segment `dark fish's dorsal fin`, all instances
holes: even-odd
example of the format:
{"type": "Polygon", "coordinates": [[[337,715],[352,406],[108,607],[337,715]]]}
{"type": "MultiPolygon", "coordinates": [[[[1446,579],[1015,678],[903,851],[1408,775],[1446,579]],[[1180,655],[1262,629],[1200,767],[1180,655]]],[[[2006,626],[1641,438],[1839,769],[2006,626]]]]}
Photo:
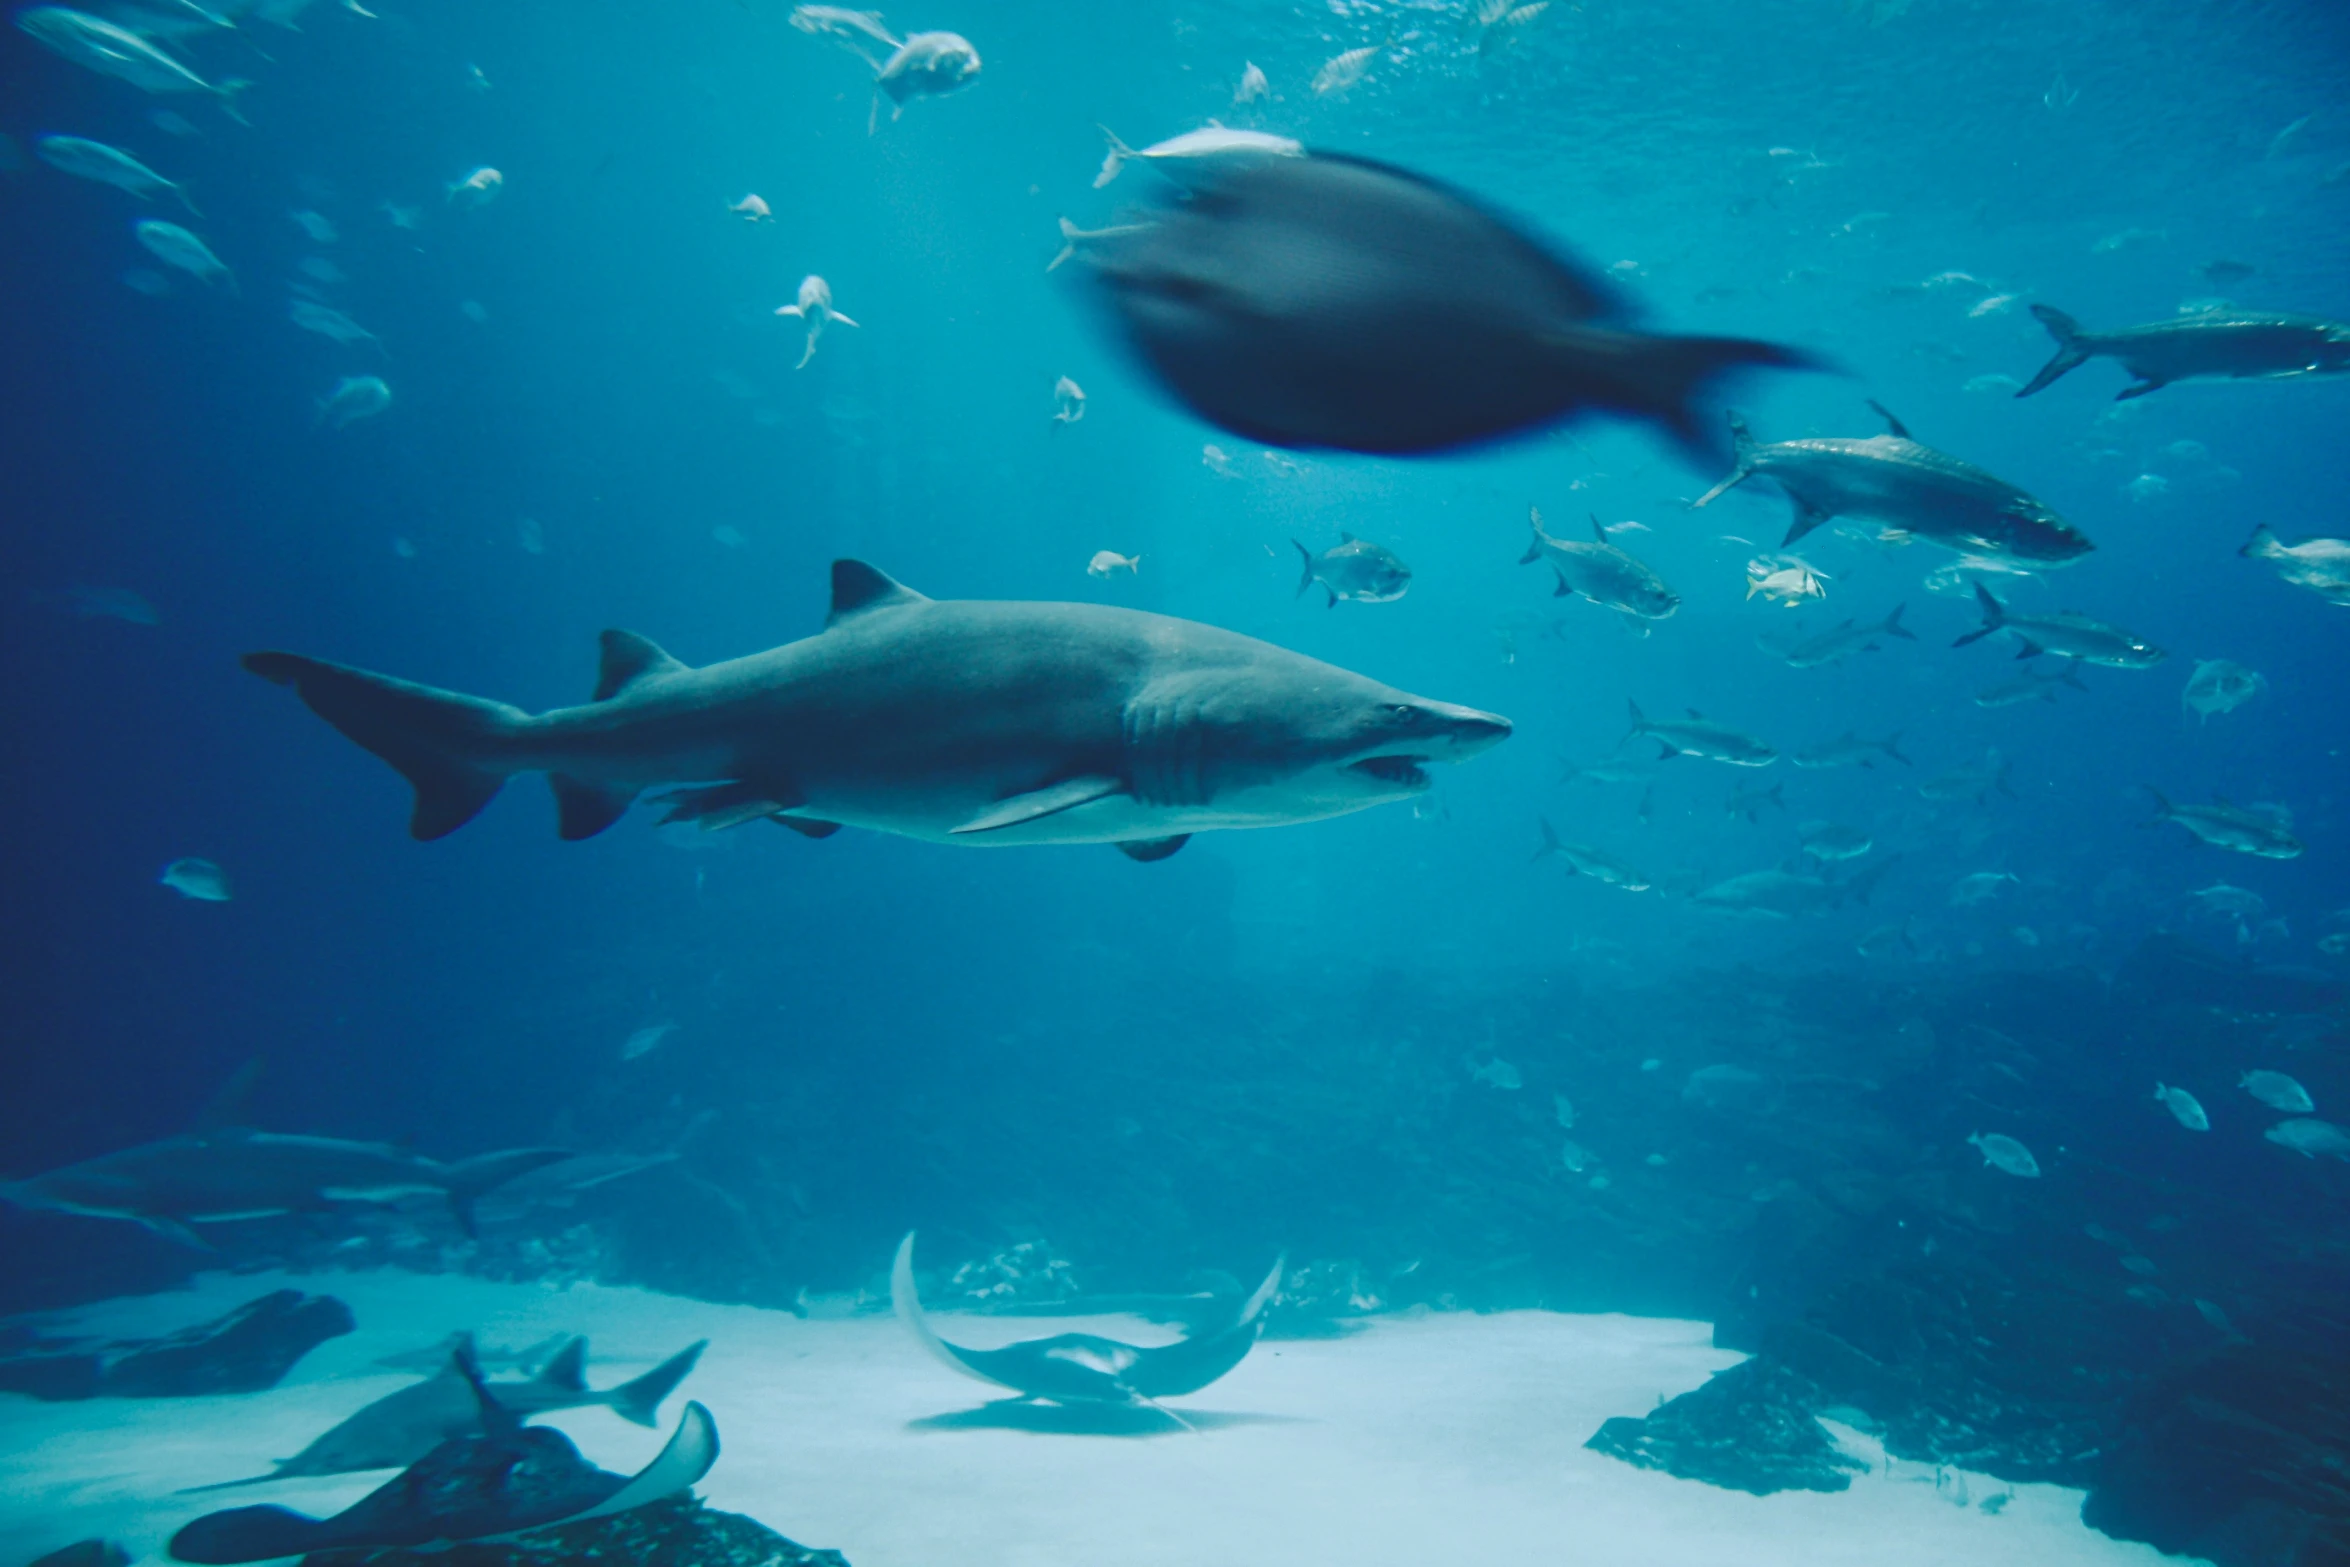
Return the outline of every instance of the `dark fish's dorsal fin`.
{"type": "Polygon", "coordinates": [[[1340,536],[1341,544],[1351,544],[1356,542],[1355,537],[1349,532],[1341,529],[1340,536]]]}
{"type": "Polygon", "coordinates": [[[852,616],[882,608],[928,602],[925,596],[914,592],[870,565],[853,559],[840,559],[833,562],[831,606],[825,623],[829,628],[852,616]]]}
{"type": "Polygon", "coordinates": [[[591,700],[601,702],[621,694],[641,679],[684,672],[689,668],[648,639],[625,630],[608,629],[601,633],[599,671],[591,700]]]}
{"type": "Polygon", "coordinates": [[[487,1385],[479,1366],[472,1334],[462,1334],[452,1352],[451,1369],[467,1383],[474,1397],[484,1433],[494,1438],[509,1437],[521,1429],[523,1422],[520,1416],[498,1401],[487,1385]]]}
{"type": "Polygon", "coordinates": [[[1595,513],[1591,513],[1590,520],[1592,525],[1595,541],[1603,545],[1610,544],[1610,539],[1606,529],[1597,517],[1595,513]]]}
{"type": "Polygon", "coordinates": [[[1693,720],[1704,721],[1704,715],[1698,710],[1693,707],[1688,707],[1685,710],[1689,718],[1693,720]]]}
{"type": "Polygon", "coordinates": [[[264,1057],[254,1056],[239,1066],[192,1120],[191,1131],[200,1134],[216,1134],[237,1129],[248,1124],[246,1119],[251,1090],[264,1064],[264,1057]]]}
{"type": "Polygon", "coordinates": [[[1900,419],[1875,400],[1870,398],[1866,404],[1885,421],[1891,434],[1898,438],[1907,440],[1912,438],[1909,431],[1900,419]]]}

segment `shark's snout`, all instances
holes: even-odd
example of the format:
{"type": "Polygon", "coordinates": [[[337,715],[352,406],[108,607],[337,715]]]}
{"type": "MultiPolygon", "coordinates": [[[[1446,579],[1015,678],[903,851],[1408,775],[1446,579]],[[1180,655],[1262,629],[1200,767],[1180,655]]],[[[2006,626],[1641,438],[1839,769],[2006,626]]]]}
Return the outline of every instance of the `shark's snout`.
{"type": "Polygon", "coordinates": [[[1512,722],[1501,716],[1457,705],[1430,703],[1431,726],[1440,740],[1436,759],[1458,762],[1479,754],[1507,739],[1513,731],[1512,722]]]}
{"type": "Polygon", "coordinates": [[[1507,739],[1513,730],[1509,719],[1451,703],[1421,702],[1398,714],[1406,719],[1376,750],[1348,764],[1350,770],[1392,785],[1416,791],[1426,789],[1432,783],[1422,764],[1435,761],[1460,763],[1507,739]]]}

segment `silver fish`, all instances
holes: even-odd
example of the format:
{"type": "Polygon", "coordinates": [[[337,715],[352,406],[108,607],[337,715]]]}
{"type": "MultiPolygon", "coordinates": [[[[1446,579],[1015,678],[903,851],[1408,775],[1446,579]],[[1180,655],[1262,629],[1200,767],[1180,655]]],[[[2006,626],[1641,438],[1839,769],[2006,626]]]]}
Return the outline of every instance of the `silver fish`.
{"type": "Polygon", "coordinates": [[[2117,401],[2142,397],[2175,381],[2194,378],[2282,378],[2350,373],[2350,324],[2296,316],[2223,309],[2106,332],[2085,332],[2073,317],[2047,306],[2034,304],[2031,311],[2058,343],[2056,354],[2015,396],[2031,396],[2092,357],[2114,358],[2136,379],[2117,394],[2117,401]]]}
{"type": "Polygon", "coordinates": [[[2088,689],[2077,674],[2078,660],[2068,658],[2054,674],[2043,673],[2037,666],[2027,666],[2020,675],[1977,692],[1972,699],[1976,706],[1988,709],[1998,709],[2034,700],[2055,701],[2055,686],[2065,685],[2084,692],[2088,689]]]}
{"type": "Polygon", "coordinates": [[[1342,532],[1340,544],[1317,555],[1295,539],[1293,543],[1304,561],[1295,596],[1301,596],[1319,581],[1328,595],[1327,607],[1334,607],[1340,599],[1374,603],[1391,602],[1401,598],[1409,588],[1412,570],[1390,551],[1342,532]]]}
{"type": "Polygon", "coordinates": [[[236,94],[252,84],[240,78],[212,84],[139,33],[106,19],[64,6],[35,6],[16,14],[18,27],[73,62],[121,80],[150,93],[199,92],[221,98],[224,111],[242,123],[234,102],[236,94]]]}
{"type": "Polygon", "coordinates": [[[2350,541],[2330,538],[2311,538],[2292,546],[2284,545],[2267,525],[2261,524],[2238,553],[2243,557],[2267,561],[2286,582],[2308,589],[2335,605],[2350,606],[2350,541]]]}
{"type": "Polygon", "coordinates": [[[2298,858],[2304,851],[2304,845],[2280,822],[2270,815],[2237,807],[2223,800],[2209,805],[2175,806],[2157,790],[2148,789],[2158,804],[2157,820],[2177,823],[2206,844],[2257,857],[2280,860],[2298,858]]]}
{"type": "Polygon", "coordinates": [[[1824,770],[1848,766],[1872,767],[1876,755],[1906,765],[1914,765],[1897,747],[1902,736],[1898,732],[1883,739],[1865,739],[1848,730],[1836,739],[1793,755],[1790,759],[1797,768],[1808,770],[1824,770]]]}
{"type": "Polygon", "coordinates": [[[1646,621],[1671,617],[1679,607],[1680,599],[1653,570],[1614,544],[1595,514],[1591,519],[1594,538],[1589,542],[1557,539],[1546,532],[1538,509],[1529,508],[1533,538],[1519,564],[1547,560],[1557,577],[1556,596],[1580,595],[1593,602],[1646,621]]]}
{"type": "Polygon", "coordinates": [[[2206,723],[2212,714],[2230,712],[2257,696],[2266,686],[2265,677],[2241,664],[2222,659],[2199,661],[2182,692],[2182,706],[2199,714],[2199,721],[2206,723]]]}
{"type": "Polygon", "coordinates": [[[134,225],[134,236],[144,248],[165,264],[187,272],[209,285],[216,279],[226,279],[234,292],[235,281],[230,269],[193,233],[177,225],[149,218],[134,225]]]}
{"type": "Polygon", "coordinates": [[[1984,619],[1978,628],[1955,639],[1953,646],[1962,646],[2003,629],[2019,638],[2019,659],[2052,653],[2099,666],[2132,669],[2148,668],[2166,658],[2166,651],[2120,628],[2069,611],[2043,616],[2014,616],[1978,581],[1974,591],[1984,619]]]}
{"type": "Polygon", "coordinates": [[[1628,702],[1631,724],[1630,737],[1646,736],[1656,739],[1662,748],[1661,760],[1684,754],[1744,767],[1762,767],[1775,761],[1779,753],[1762,740],[1708,720],[1691,708],[1686,719],[1650,722],[1636,703],[1628,702]]]}
{"type": "Polygon", "coordinates": [[[1108,141],[1108,151],[1093,183],[1096,190],[1114,181],[1127,162],[1140,162],[1180,184],[1244,161],[1277,157],[1302,157],[1305,151],[1300,141],[1259,131],[1229,128],[1212,119],[1205,126],[1139,149],[1128,146],[1106,126],[1099,127],[1108,141]]]}
{"type": "Polygon", "coordinates": [[[1562,842],[1546,819],[1539,819],[1544,844],[1536,852],[1536,858],[1556,856],[1566,864],[1570,874],[1579,874],[1606,885],[1634,893],[1649,890],[1653,884],[1648,878],[1624,863],[1588,846],[1562,842]]]}
{"type": "Polygon", "coordinates": [[[2248,1071],[2241,1075],[2238,1086],[2264,1105],[2289,1114],[2304,1115],[2314,1113],[2314,1101],[2302,1084],[2288,1074],[2262,1069],[2248,1071]]]}
{"type": "Polygon", "coordinates": [[[380,349],[381,345],[377,337],[341,312],[312,300],[294,296],[289,302],[289,319],[300,328],[320,334],[339,344],[367,343],[380,349]]]}
{"type": "Polygon", "coordinates": [[[1819,860],[1834,861],[1854,859],[1867,854],[1874,847],[1872,835],[1861,829],[1824,822],[1808,822],[1796,829],[1804,852],[1819,860]]]}
{"type": "Polygon", "coordinates": [[[109,145],[84,138],[64,135],[44,135],[35,140],[36,153],[52,166],[69,175],[111,185],[143,199],[164,190],[176,197],[191,214],[201,215],[183,187],[158,174],[131,155],[109,145]]]}
{"type": "Polygon", "coordinates": [[[1997,749],[1993,747],[1977,763],[1942,774],[1917,785],[1919,796],[1932,801],[1947,801],[1971,798],[1978,804],[1983,803],[1993,789],[2013,797],[2015,792],[2008,784],[2009,765],[1997,749]]]}
{"type": "Polygon", "coordinates": [[[1900,624],[1905,605],[1897,605],[1881,622],[1863,626],[1849,619],[1833,629],[1804,640],[1784,650],[1772,649],[1791,668],[1806,669],[1824,666],[1865,651],[1876,651],[1879,637],[1887,636],[1916,641],[1915,635],[1900,624]]]}
{"type": "Polygon", "coordinates": [[[1965,554],[2060,565],[2094,549],[2090,541],[2033,496],[1982,469],[1914,441],[1899,420],[1875,403],[1870,404],[1889,424],[1889,434],[1866,438],[1811,438],[1768,444],[1757,443],[1741,417],[1730,415],[1737,462],[1731,474],[1692,504],[1700,509],[1757,473],[1777,482],[1793,503],[1794,517],[1783,544],[1791,544],[1835,516],[1853,516],[1881,522],[1965,554]]]}
{"type": "Polygon", "coordinates": [[[2210,1125],[2207,1113],[2196,1097],[2187,1091],[2158,1082],[2154,1096],[2184,1128],[2196,1131],[2208,1131],[2210,1125]]]}

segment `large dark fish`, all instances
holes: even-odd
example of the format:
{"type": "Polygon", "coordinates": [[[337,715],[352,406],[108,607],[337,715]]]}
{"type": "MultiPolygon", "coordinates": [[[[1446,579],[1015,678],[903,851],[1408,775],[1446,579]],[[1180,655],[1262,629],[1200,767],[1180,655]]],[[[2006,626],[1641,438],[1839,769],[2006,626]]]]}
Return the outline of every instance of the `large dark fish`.
{"type": "Polygon", "coordinates": [[[2175,381],[2193,378],[2277,378],[2350,373],[2350,324],[2297,316],[2224,309],[2105,332],[2085,332],[2070,315],[2037,303],[2031,310],[2059,345],[2056,354],[2016,396],[2031,396],[2092,357],[2114,358],[2137,379],[2116,395],[2119,401],[2143,396],[2175,381]]]}
{"type": "MultiPolygon", "coordinates": [[[[199,1517],[175,1533],[167,1549],[177,1561],[207,1564],[244,1563],[332,1550],[378,1551],[501,1537],[625,1512],[689,1489],[707,1474],[719,1455],[716,1425],[703,1405],[689,1402],[676,1432],[658,1456],[632,1478],[609,1473],[589,1465],[567,1437],[547,1427],[524,1427],[517,1416],[480,1391],[480,1431],[444,1441],[406,1470],[339,1514],[320,1520],[274,1504],[231,1509],[199,1517]]],[[[467,1364],[462,1373],[480,1389],[479,1373],[467,1364]]]]}
{"type": "Polygon", "coordinates": [[[1213,424],[1266,445],[1396,454],[1426,453],[1483,442],[1598,410],[1662,424],[1691,446],[1702,445],[1698,399],[1709,383],[1740,366],[1812,367],[1800,351],[1745,339],[1659,336],[1637,330],[1625,302],[1601,276],[1554,252],[1457,191],[1385,164],[1319,153],[1239,168],[1138,232],[1092,245],[1087,252],[1117,317],[1139,354],[1182,402],[1213,424]]]}

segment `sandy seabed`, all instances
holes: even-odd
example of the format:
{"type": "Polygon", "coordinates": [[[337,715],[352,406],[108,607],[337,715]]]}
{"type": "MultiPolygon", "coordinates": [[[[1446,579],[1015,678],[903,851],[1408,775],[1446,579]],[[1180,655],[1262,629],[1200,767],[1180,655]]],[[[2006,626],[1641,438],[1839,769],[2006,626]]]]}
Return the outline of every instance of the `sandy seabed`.
{"type": "MultiPolygon", "coordinates": [[[[855,1567],[1424,1567],[1437,1562],[1493,1567],[2142,1567],[2176,1558],[2105,1538],[2079,1522],[2080,1492],[1877,1460],[1845,1493],[1749,1496],[1634,1468],[1582,1448],[1604,1418],[1645,1412],[1743,1357],[1713,1348],[1702,1322],[1526,1312],[1385,1319],[1343,1340],[1265,1342],[1227,1379],[1176,1406],[1197,1432],[1147,1413],[985,1408],[992,1392],[932,1361],[888,1315],[829,1321],[588,1284],[556,1289],[378,1270],[369,1273],[205,1276],[191,1290],[105,1303],[58,1317],[58,1330],[138,1337],[177,1329],[282,1285],[338,1295],[355,1310],[359,1331],[319,1348],[272,1392],[228,1397],[45,1404],[0,1394],[0,1567],[95,1534],[157,1559],[174,1529],[212,1507],[269,1501],[324,1515],[357,1500],[390,1472],[178,1497],[175,1489],[262,1472],[356,1409],[413,1379],[370,1362],[471,1327],[490,1345],[522,1345],[556,1332],[589,1334],[596,1387],[633,1375],[698,1337],[713,1342],[683,1393],[714,1411],[725,1451],[701,1491],[711,1506],[749,1514],[804,1544],[839,1548],[855,1567]]],[[[979,1347],[1079,1328],[1160,1343],[1168,1330],[1124,1319],[941,1318],[945,1337],[979,1347]]],[[[590,1408],[549,1417],[603,1467],[625,1473],[650,1460],[664,1437],[590,1408]]]]}

